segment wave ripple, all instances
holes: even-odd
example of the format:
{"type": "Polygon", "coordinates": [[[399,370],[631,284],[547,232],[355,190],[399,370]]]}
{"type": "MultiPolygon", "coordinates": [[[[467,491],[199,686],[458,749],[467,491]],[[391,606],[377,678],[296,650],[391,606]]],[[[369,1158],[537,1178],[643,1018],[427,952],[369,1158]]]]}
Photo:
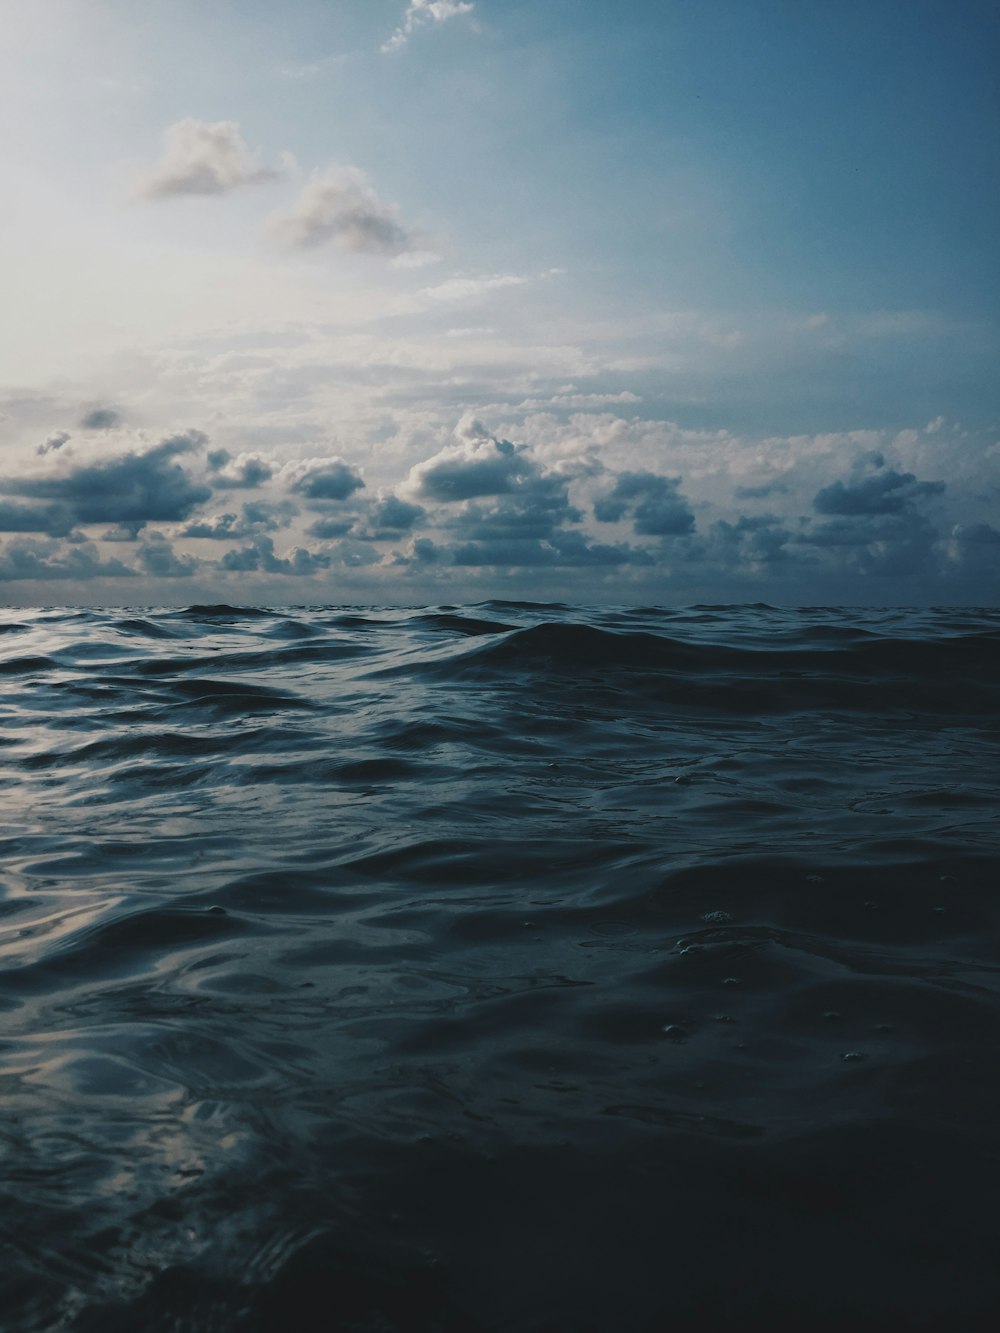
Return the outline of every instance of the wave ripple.
{"type": "Polygon", "coordinates": [[[596,609],[506,601],[463,607],[280,609],[231,606],[0,614],[0,1015],[0,1323],[12,1332],[127,1330],[264,1333],[287,1322],[352,1330],[644,1333],[662,1329],[985,1327],[1000,1304],[993,1198],[1000,1183],[1000,907],[1000,613],[989,610],[857,611],[718,606],[596,609]]]}

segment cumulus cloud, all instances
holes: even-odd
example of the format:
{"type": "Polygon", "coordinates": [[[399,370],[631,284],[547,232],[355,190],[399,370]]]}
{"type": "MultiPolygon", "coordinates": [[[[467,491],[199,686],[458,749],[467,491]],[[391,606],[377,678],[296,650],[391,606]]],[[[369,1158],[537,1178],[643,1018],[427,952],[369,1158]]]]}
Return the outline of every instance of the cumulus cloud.
{"type": "Polygon", "coordinates": [[[233,512],[218,513],[193,520],[180,530],[178,535],[183,537],[214,540],[233,540],[252,537],[264,532],[272,532],[288,526],[292,519],[298,511],[295,505],[287,501],[275,502],[258,502],[243,504],[241,517],[233,512]]]}
{"type": "Polygon", "coordinates": [[[836,550],[843,568],[867,576],[898,576],[932,571],[941,535],[924,511],[926,502],[944,493],[946,487],[943,481],[923,482],[910,472],[902,473],[887,467],[882,453],[871,453],[863,459],[847,482],[838,480],[820,489],[813,501],[814,510],[829,520],[802,533],[800,539],[805,545],[836,550]],[[864,475],[865,469],[875,469],[871,475],[864,475]]]}
{"type": "Polygon", "coordinates": [[[241,453],[234,458],[227,450],[222,449],[209,452],[207,456],[213,486],[217,488],[239,488],[252,489],[260,486],[272,477],[274,470],[274,463],[257,453],[241,453]]]}
{"type": "Polygon", "coordinates": [[[558,530],[566,523],[579,523],[584,515],[568,500],[568,476],[534,470],[520,478],[515,490],[501,495],[486,503],[473,501],[446,522],[447,528],[476,540],[508,540],[553,539],[558,530]]]}
{"type": "Polygon", "coordinates": [[[68,546],[54,541],[29,541],[12,544],[0,551],[0,582],[15,582],[21,580],[87,580],[98,577],[134,577],[135,571],[117,559],[102,560],[96,548],[91,543],[82,543],[68,546]]]}
{"type": "Polygon", "coordinates": [[[1000,577],[1000,530],[987,523],[977,523],[968,525],[957,525],[952,532],[952,554],[963,573],[985,575],[994,579],[1000,577]]]}
{"type": "Polygon", "coordinates": [[[256,538],[252,544],[226,553],[221,562],[221,567],[228,572],[260,572],[272,574],[308,576],[330,566],[330,556],[321,552],[314,552],[302,547],[295,547],[286,558],[275,554],[273,539],[264,534],[256,538]]]}
{"type": "Polygon", "coordinates": [[[400,223],[397,209],[380,201],[362,170],[352,166],[335,166],[313,176],[303,189],[289,212],[273,219],[269,228],[270,239],[291,249],[312,249],[331,244],[345,251],[397,256],[413,248],[413,237],[400,223]]]}
{"type": "Polygon", "coordinates": [[[70,440],[71,436],[66,432],[55,432],[48,437],[44,442],[36,447],[35,451],[36,455],[43,456],[51,452],[58,451],[70,440]]]}
{"type": "Polygon", "coordinates": [[[78,423],[79,428],[90,431],[100,431],[113,429],[121,424],[121,417],[118,411],[108,407],[96,406],[85,411],[82,415],[78,423]]]}
{"type": "Polygon", "coordinates": [[[145,526],[145,520],[133,520],[119,524],[101,534],[100,541],[116,543],[131,543],[137,541],[139,534],[145,526]]]}
{"type": "Polygon", "coordinates": [[[198,569],[198,562],[188,556],[178,556],[169,542],[160,534],[153,534],[148,542],[143,544],[138,552],[140,561],[145,572],[157,578],[190,578],[198,569]]]}
{"type": "Polygon", "coordinates": [[[474,4],[463,0],[410,0],[400,25],[381,48],[383,52],[389,52],[404,47],[415,30],[427,24],[441,23],[453,17],[471,12],[474,8],[474,4]]]}
{"type": "Polygon", "coordinates": [[[281,471],[281,478],[291,491],[313,501],[344,501],[357,491],[365,487],[365,482],[358,472],[340,457],[307,459],[287,464],[281,471]]]}
{"type": "Polygon", "coordinates": [[[160,161],[152,171],[139,178],[133,189],[133,196],[139,199],[152,200],[176,196],[222,194],[243,186],[264,183],[278,179],[281,173],[259,162],[245,142],[235,121],[209,122],[188,118],[169,127],[164,133],[164,150],[160,161]]]}
{"type": "Polygon", "coordinates": [[[347,536],[354,528],[357,521],[357,516],[353,514],[347,516],[337,517],[328,516],[318,519],[306,530],[308,535],[324,540],[338,539],[347,536]]]}
{"type": "Polygon", "coordinates": [[[181,522],[212,494],[209,487],[194,480],[176,460],[178,456],[200,449],[208,441],[200,431],[191,431],[168,437],[152,447],[69,469],[57,476],[11,479],[2,485],[9,494],[52,502],[60,506],[80,525],[107,523],[123,525],[153,521],[181,522]]]}
{"type": "Polygon", "coordinates": [[[519,448],[510,442],[494,438],[480,422],[471,416],[465,416],[454,430],[458,443],[448,446],[411,470],[405,487],[416,496],[445,503],[510,493],[525,479],[537,475],[537,465],[531,460],[523,446],[519,448]]]}
{"type": "Polygon", "coordinates": [[[611,492],[594,503],[594,515],[600,522],[617,522],[631,515],[635,534],[647,536],[677,536],[689,534],[695,529],[695,519],[686,500],[679,492],[680,477],[670,478],[646,471],[623,473],[619,475],[611,492]]]}
{"type": "Polygon", "coordinates": [[[767,568],[785,563],[790,558],[786,547],[794,536],[775,515],[741,516],[734,522],[722,520],[712,525],[707,543],[695,549],[697,557],[738,569],[743,573],[756,574],[767,568]]]}
{"type": "Polygon", "coordinates": [[[372,504],[365,514],[342,520],[335,518],[325,518],[320,520],[309,529],[310,534],[322,538],[339,538],[351,533],[356,541],[371,542],[383,542],[399,540],[410,532],[426,518],[426,511],[422,506],[405,501],[390,493],[372,504]]]}
{"type": "Polygon", "coordinates": [[[409,493],[441,506],[431,517],[449,540],[441,543],[428,536],[417,537],[399,557],[404,563],[512,569],[516,568],[651,565],[655,559],[648,550],[623,544],[601,544],[580,528],[584,515],[570,498],[569,489],[574,478],[584,474],[577,465],[547,469],[531,448],[495,437],[473,414],[465,415],[454,430],[455,442],[412,469],[405,487],[409,493]]]}
{"type": "Polygon", "coordinates": [[[943,481],[921,482],[911,473],[900,474],[893,469],[846,483],[838,480],[818,492],[813,502],[814,509],[820,514],[849,516],[899,514],[909,510],[915,502],[943,493],[946,487],[943,481]]]}
{"type": "Polygon", "coordinates": [[[424,516],[425,512],[421,506],[409,503],[390,494],[379,501],[371,510],[370,521],[374,527],[388,529],[398,532],[410,529],[424,516]]]}

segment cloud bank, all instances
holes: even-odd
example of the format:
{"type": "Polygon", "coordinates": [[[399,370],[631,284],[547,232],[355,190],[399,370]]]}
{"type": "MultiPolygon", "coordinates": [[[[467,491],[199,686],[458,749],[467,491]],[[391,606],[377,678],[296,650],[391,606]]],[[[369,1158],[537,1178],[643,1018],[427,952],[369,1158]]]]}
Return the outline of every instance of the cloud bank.
{"type": "MultiPolygon", "coordinates": [[[[511,439],[467,412],[450,433],[391,446],[370,485],[352,458],[328,451],[282,461],[279,451],[213,447],[205,433],[193,429],[128,444],[122,430],[92,432],[67,451],[63,432],[52,430],[44,465],[0,481],[0,577],[5,584],[131,580],[131,587],[213,587],[222,596],[249,582],[253,589],[302,586],[306,597],[343,597],[346,578],[377,600],[424,600],[436,590],[441,600],[508,594],[513,586],[542,600],[551,595],[645,601],[702,600],[714,591],[721,600],[898,602],[953,599],[994,585],[1000,568],[1000,526],[974,513],[932,467],[950,437],[948,426],[887,436],[876,431],[748,442],[724,433],[685,431],[672,424],[568,410],[561,416],[531,412],[511,439]],[[238,491],[254,497],[234,505],[238,491]]],[[[28,444],[25,467],[40,454],[28,444]]],[[[378,462],[368,450],[366,472],[378,462]]]]}

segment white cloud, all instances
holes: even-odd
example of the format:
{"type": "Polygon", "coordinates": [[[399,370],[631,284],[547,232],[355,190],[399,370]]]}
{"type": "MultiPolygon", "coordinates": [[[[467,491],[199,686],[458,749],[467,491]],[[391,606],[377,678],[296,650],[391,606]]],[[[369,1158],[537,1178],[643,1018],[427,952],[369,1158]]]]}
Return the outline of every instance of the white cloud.
{"type": "Polygon", "coordinates": [[[154,170],[139,178],[133,189],[133,197],[148,200],[174,196],[221,194],[242,186],[269,182],[280,178],[280,172],[261,163],[253,154],[240,133],[238,123],[234,121],[207,122],[189,118],[172,125],[164,133],[164,154],[154,170]]]}
{"type": "Polygon", "coordinates": [[[436,286],[421,289],[419,295],[437,301],[447,302],[473,299],[491,291],[508,287],[525,285],[529,279],[521,275],[497,274],[477,278],[452,278],[436,286]]]}
{"type": "Polygon", "coordinates": [[[434,251],[421,249],[404,252],[396,256],[391,262],[392,268],[405,269],[418,268],[442,262],[443,256],[434,251]]]}
{"type": "Polygon", "coordinates": [[[467,3],[463,0],[410,0],[400,26],[382,46],[382,52],[388,52],[403,47],[416,29],[429,23],[441,23],[453,17],[471,12],[474,8],[474,3],[467,3]]]}
{"type": "Polygon", "coordinates": [[[352,166],[335,166],[313,176],[303,189],[289,212],[273,219],[269,229],[270,238],[292,249],[309,249],[331,244],[348,251],[400,255],[410,250],[412,242],[411,234],[399,223],[397,209],[380,201],[362,171],[352,166]]]}

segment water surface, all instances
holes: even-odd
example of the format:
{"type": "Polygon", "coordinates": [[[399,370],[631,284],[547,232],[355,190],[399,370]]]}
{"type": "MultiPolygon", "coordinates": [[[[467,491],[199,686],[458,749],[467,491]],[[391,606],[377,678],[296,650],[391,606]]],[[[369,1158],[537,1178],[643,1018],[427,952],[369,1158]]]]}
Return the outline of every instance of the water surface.
{"type": "Polygon", "coordinates": [[[512,1333],[747,1328],[783,1319],[802,1328],[991,1327],[1000,1307],[995,1199],[1000,1185],[1000,979],[997,940],[1000,612],[715,607],[606,609],[493,601],[473,607],[7,611],[0,614],[0,1319],[11,1332],[320,1329],[512,1333]]]}

